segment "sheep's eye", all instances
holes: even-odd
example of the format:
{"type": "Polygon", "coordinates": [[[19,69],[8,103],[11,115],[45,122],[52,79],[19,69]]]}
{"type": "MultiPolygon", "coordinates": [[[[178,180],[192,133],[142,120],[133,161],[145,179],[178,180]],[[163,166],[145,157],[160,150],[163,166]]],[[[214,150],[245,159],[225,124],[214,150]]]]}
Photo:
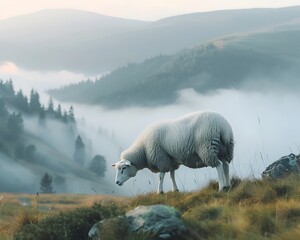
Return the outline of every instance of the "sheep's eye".
{"type": "Polygon", "coordinates": [[[123,173],[124,169],[126,169],[126,166],[121,168],[121,173],[123,173]]]}

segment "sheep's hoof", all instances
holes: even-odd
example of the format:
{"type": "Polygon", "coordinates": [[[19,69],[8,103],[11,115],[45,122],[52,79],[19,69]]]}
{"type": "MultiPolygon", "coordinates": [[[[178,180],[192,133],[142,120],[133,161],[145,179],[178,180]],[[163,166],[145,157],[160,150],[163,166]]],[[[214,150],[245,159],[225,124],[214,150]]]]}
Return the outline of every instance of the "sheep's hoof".
{"type": "Polygon", "coordinates": [[[222,191],[226,192],[229,191],[230,187],[231,186],[224,186],[222,189],[222,191]]]}
{"type": "Polygon", "coordinates": [[[177,189],[175,189],[174,192],[179,192],[179,190],[177,189]]]}
{"type": "Polygon", "coordinates": [[[160,191],[159,194],[164,194],[164,192],[162,191],[160,191]]]}

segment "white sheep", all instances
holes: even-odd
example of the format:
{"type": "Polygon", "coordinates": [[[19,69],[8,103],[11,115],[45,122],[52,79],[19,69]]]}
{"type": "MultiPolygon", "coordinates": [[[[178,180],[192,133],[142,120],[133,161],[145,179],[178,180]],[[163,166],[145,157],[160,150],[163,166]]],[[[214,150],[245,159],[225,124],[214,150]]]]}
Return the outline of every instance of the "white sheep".
{"type": "Polygon", "coordinates": [[[200,168],[209,166],[217,169],[219,184],[219,191],[230,187],[229,172],[229,164],[233,158],[234,140],[232,129],[230,125],[224,117],[218,113],[207,111],[203,112],[195,112],[173,120],[162,121],[146,128],[130,147],[121,154],[121,160],[113,165],[116,169],[116,184],[120,186],[130,178],[135,176],[137,172],[142,169],[147,168],[156,173],[159,172],[159,178],[158,193],[163,193],[163,180],[166,172],[170,172],[170,176],[172,183],[172,191],[178,191],[175,179],[175,171],[181,164],[191,168],[200,168]]]}

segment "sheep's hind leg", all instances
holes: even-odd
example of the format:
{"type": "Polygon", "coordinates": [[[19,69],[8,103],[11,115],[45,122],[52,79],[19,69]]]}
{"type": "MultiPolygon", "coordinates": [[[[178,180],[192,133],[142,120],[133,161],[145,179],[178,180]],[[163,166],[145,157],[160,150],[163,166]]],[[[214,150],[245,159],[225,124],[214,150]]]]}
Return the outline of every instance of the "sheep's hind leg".
{"type": "Polygon", "coordinates": [[[219,191],[221,191],[226,188],[225,177],[224,169],[223,167],[223,163],[219,160],[218,159],[219,164],[216,167],[218,175],[219,183],[219,191]]]}
{"type": "Polygon", "coordinates": [[[170,172],[170,176],[172,183],[172,191],[179,191],[177,185],[176,186],[175,175],[175,170],[171,170],[170,172]]]}
{"type": "Polygon", "coordinates": [[[230,185],[229,170],[229,163],[225,161],[223,163],[223,168],[225,179],[225,188],[228,189],[230,188],[231,184],[230,185]]]}
{"type": "Polygon", "coordinates": [[[159,181],[157,193],[159,194],[163,194],[164,193],[163,190],[163,182],[165,174],[164,172],[160,172],[159,175],[159,181]]]}

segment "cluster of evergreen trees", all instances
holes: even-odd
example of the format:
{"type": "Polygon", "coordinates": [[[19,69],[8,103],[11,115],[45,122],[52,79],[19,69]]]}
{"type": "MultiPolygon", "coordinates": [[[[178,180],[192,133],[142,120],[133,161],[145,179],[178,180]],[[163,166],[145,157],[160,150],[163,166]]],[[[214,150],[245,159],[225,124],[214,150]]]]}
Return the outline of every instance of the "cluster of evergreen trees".
{"type": "MultiPolygon", "coordinates": [[[[185,89],[192,88],[200,93],[205,93],[219,89],[237,88],[239,89],[248,86],[261,86],[260,81],[266,76],[271,79],[277,74],[282,73],[282,69],[289,69],[290,63],[286,62],[287,56],[280,58],[275,54],[268,54],[261,45],[259,48],[251,47],[252,41],[247,43],[239,44],[235,44],[235,41],[228,40],[221,48],[212,42],[188,49],[186,49],[174,55],[160,55],[135,64],[129,64],[119,68],[104,76],[99,80],[82,82],[63,87],[63,88],[50,91],[51,95],[62,101],[69,101],[90,104],[100,104],[108,108],[116,108],[132,106],[156,106],[174,103],[178,96],[178,91],[185,89]],[[253,83],[253,76],[260,76],[255,83],[253,83]],[[89,94],[82,94],[84,92],[89,94]]],[[[256,88],[261,91],[261,87],[256,88]]]]}
{"type": "MultiPolygon", "coordinates": [[[[23,116],[31,116],[39,120],[40,126],[45,131],[41,131],[41,133],[48,131],[48,128],[42,123],[46,123],[46,119],[52,119],[64,123],[61,125],[66,127],[61,129],[63,130],[65,136],[68,136],[68,140],[74,144],[73,160],[82,166],[94,172],[101,177],[105,177],[106,167],[106,161],[104,157],[100,155],[96,155],[92,158],[90,146],[85,144],[80,135],[76,135],[76,124],[73,107],[71,106],[68,111],[63,111],[60,104],[55,108],[52,98],[49,98],[47,107],[43,106],[40,101],[40,97],[37,91],[31,90],[29,98],[23,94],[22,90],[15,92],[12,80],[4,81],[0,80],[0,153],[5,154],[9,159],[20,160],[24,160],[28,162],[44,166],[50,170],[55,170],[57,165],[47,153],[39,151],[39,147],[29,141],[28,135],[24,130],[24,121],[23,116]]],[[[52,176],[48,174],[41,179],[41,191],[50,193],[53,192],[52,187],[52,176]]],[[[48,136],[38,136],[44,138],[48,136]]]]}
{"type": "MultiPolygon", "coordinates": [[[[24,129],[23,118],[21,113],[20,112],[16,113],[16,112],[9,113],[9,112],[6,106],[4,99],[0,97],[0,130],[1,138],[5,138],[10,141],[13,140],[17,140],[22,134],[24,129]]],[[[0,143],[3,146],[1,142],[0,143]]]]}
{"type": "MultiPolygon", "coordinates": [[[[87,154],[86,150],[86,146],[83,141],[80,135],[78,135],[75,141],[75,148],[73,156],[74,161],[82,165],[84,165],[87,159],[88,154],[87,154]]],[[[97,154],[92,158],[88,167],[91,171],[95,172],[98,176],[103,177],[105,176],[105,173],[107,169],[107,165],[104,156],[97,154]]]]}
{"type": "MultiPolygon", "coordinates": [[[[101,177],[105,177],[105,173],[107,169],[107,164],[105,159],[104,156],[98,154],[94,156],[89,164],[88,169],[93,172],[97,174],[97,176],[101,177]]],[[[87,158],[86,147],[80,135],[78,135],[75,141],[75,147],[73,156],[73,160],[83,166],[84,165],[87,158]]],[[[41,193],[54,193],[53,188],[53,179],[51,175],[47,172],[45,172],[40,181],[40,189],[41,193]]],[[[36,151],[34,145],[30,145],[27,150],[28,153],[32,154],[36,151]]]]}
{"type": "Polygon", "coordinates": [[[40,101],[40,97],[38,92],[32,89],[29,98],[25,95],[24,95],[22,90],[15,92],[12,80],[4,81],[0,79],[0,96],[5,102],[24,114],[31,115],[38,115],[40,120],[40,121],[44,121],[47,117],[58,120],[65,123],[75,123],[74,111],[71,105],[68,111],[62,109],[59,103],[56,110],[51,96],[48,102],[48,106],[46,108],[40,101]]]}

